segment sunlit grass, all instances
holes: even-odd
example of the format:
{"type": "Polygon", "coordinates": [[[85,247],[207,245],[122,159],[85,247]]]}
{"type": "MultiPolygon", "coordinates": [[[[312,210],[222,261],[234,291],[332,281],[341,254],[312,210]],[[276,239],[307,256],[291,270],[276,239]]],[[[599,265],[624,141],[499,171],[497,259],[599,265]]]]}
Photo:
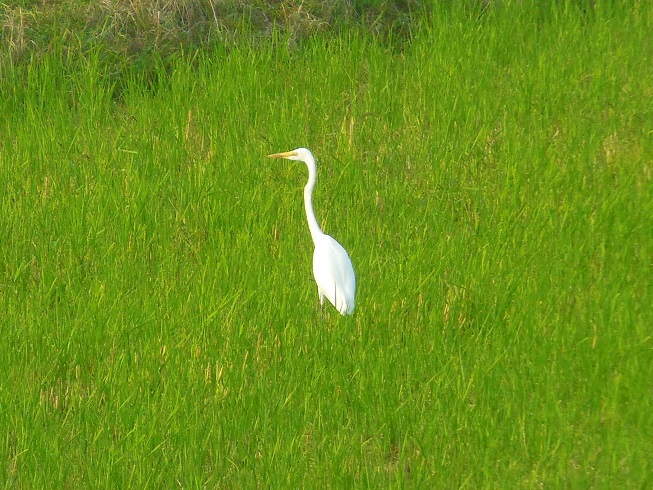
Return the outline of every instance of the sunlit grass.
{"type": "Polygon", "coordinates": [[[542,21],[501,9],[473,22],[445,15],[422,29],[404,52],[395,52],[356,36],[311,43],[289,54],[283,42],[254,52],[244,48],[204,56],[194,68],[184,58],[155,88],[132,81],[117,102],[97,59],[72,72],[54,56],[31,65],[27,84],[3,85],[0,103],[1,267],[0,421],[5,485],[33,487],[390,487],[644,486],[649,479],[653,418],[651,383],[653,156],[651,13],[570,12],[542,21]],[[311,272],[312,249],[301,198],[307,172],[303,164],[267,160],[264,155],[301,146],[311,147],[319,162],[315,204],[318,220],[351,254],[359,283],[355,316],[342,318],[330,306],[321,312],[311,272]]]}

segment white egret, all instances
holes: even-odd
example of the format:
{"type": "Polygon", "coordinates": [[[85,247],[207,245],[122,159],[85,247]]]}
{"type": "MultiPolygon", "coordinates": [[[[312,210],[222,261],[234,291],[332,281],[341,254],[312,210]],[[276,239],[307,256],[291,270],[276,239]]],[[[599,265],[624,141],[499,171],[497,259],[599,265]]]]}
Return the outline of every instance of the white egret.
{"type": "Polygon", "coordinates": [[[324,305],[325,296],[342,315],[353,313],[355,305],[355,295],[356,281],[352,263],[345,249],[333,238],[322,231],[315,216],[312,203],[312,196],[317,174],[316,163],[312,154],[307,148],[298,148],[292,151],[268,155],[269,158],[281,158],[302,161],[307,165],[309,175],[307,184],[304,189],[304,203],[309,228],[315,248],[313,258],[313,272],[318,289],[320,304],[324,305]]]}

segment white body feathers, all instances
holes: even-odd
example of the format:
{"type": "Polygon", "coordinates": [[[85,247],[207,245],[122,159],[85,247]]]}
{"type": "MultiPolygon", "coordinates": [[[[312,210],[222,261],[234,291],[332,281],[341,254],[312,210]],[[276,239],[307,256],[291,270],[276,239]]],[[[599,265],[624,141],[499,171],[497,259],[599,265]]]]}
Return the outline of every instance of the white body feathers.
{"type": "Polygon", "coordinates": [[[351,260],[345,249],[332,237],[322,232],[315,216],[312,204],[312,195],[316,180],[316,162],[311,152],[305,148],[299,148],[293,151],[269,155],[270,158],[283,158],[302,161],[307,165],[309,176],[308,181],[304,189],[304,202],[309,229],[315,246],[313,258],[313,273],[317,284],[320,303],[324,303],[324,296],[343,315],[353,313],[355,305],[356,280],[351,260]]]}

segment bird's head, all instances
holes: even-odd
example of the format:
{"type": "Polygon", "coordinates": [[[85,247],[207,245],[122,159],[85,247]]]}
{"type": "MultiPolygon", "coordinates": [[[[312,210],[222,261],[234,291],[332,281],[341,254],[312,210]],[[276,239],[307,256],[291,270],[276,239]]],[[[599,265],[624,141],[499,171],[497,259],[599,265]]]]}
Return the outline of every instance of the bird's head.
{"type": "Polygon", "coordinates": [[[279,153],[268,155],[269,158],[283,158],[291,160],[295,160],[307,162],[309,159],[313,159],[313,156],[309,149],[303,148],[298,148],[291,151],[279,153]]]}

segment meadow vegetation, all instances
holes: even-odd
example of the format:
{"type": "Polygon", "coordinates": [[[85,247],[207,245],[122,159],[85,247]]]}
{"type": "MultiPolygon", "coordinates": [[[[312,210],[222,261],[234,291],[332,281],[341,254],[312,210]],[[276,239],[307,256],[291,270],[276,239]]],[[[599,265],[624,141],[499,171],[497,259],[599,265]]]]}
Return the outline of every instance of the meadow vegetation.
{"type": "Polygon", "coordinates": [[[0,94],[0,462],[0,479],[6,487],[154,488],[343,487],[449,488],[582,487],[641,488],[651,485],[653,441],[653,232],[653,7],[644,1],[624,4],[596,1],[590,10],[573,3],[494,2],[473,8],[433,7],[402,36],[375,34],[367,22],[299,38],[292,30],[273,27],[256,41],[224,42],[143,58],[143,71],[125,54],[123,72],[103,47],[88,45],[74,52],[54,37],[46,49],[2,58],[0,94]],[[352,317],[342,317],[331,307],[320,310],[311,271],[312,247],[301,200],[306,171],[303,164],[267,160],[264,155],[301,146],[311,147],[319,163],[314,207],[320,224],[349,250],[358,278],[357,309],[352,317]]]}

